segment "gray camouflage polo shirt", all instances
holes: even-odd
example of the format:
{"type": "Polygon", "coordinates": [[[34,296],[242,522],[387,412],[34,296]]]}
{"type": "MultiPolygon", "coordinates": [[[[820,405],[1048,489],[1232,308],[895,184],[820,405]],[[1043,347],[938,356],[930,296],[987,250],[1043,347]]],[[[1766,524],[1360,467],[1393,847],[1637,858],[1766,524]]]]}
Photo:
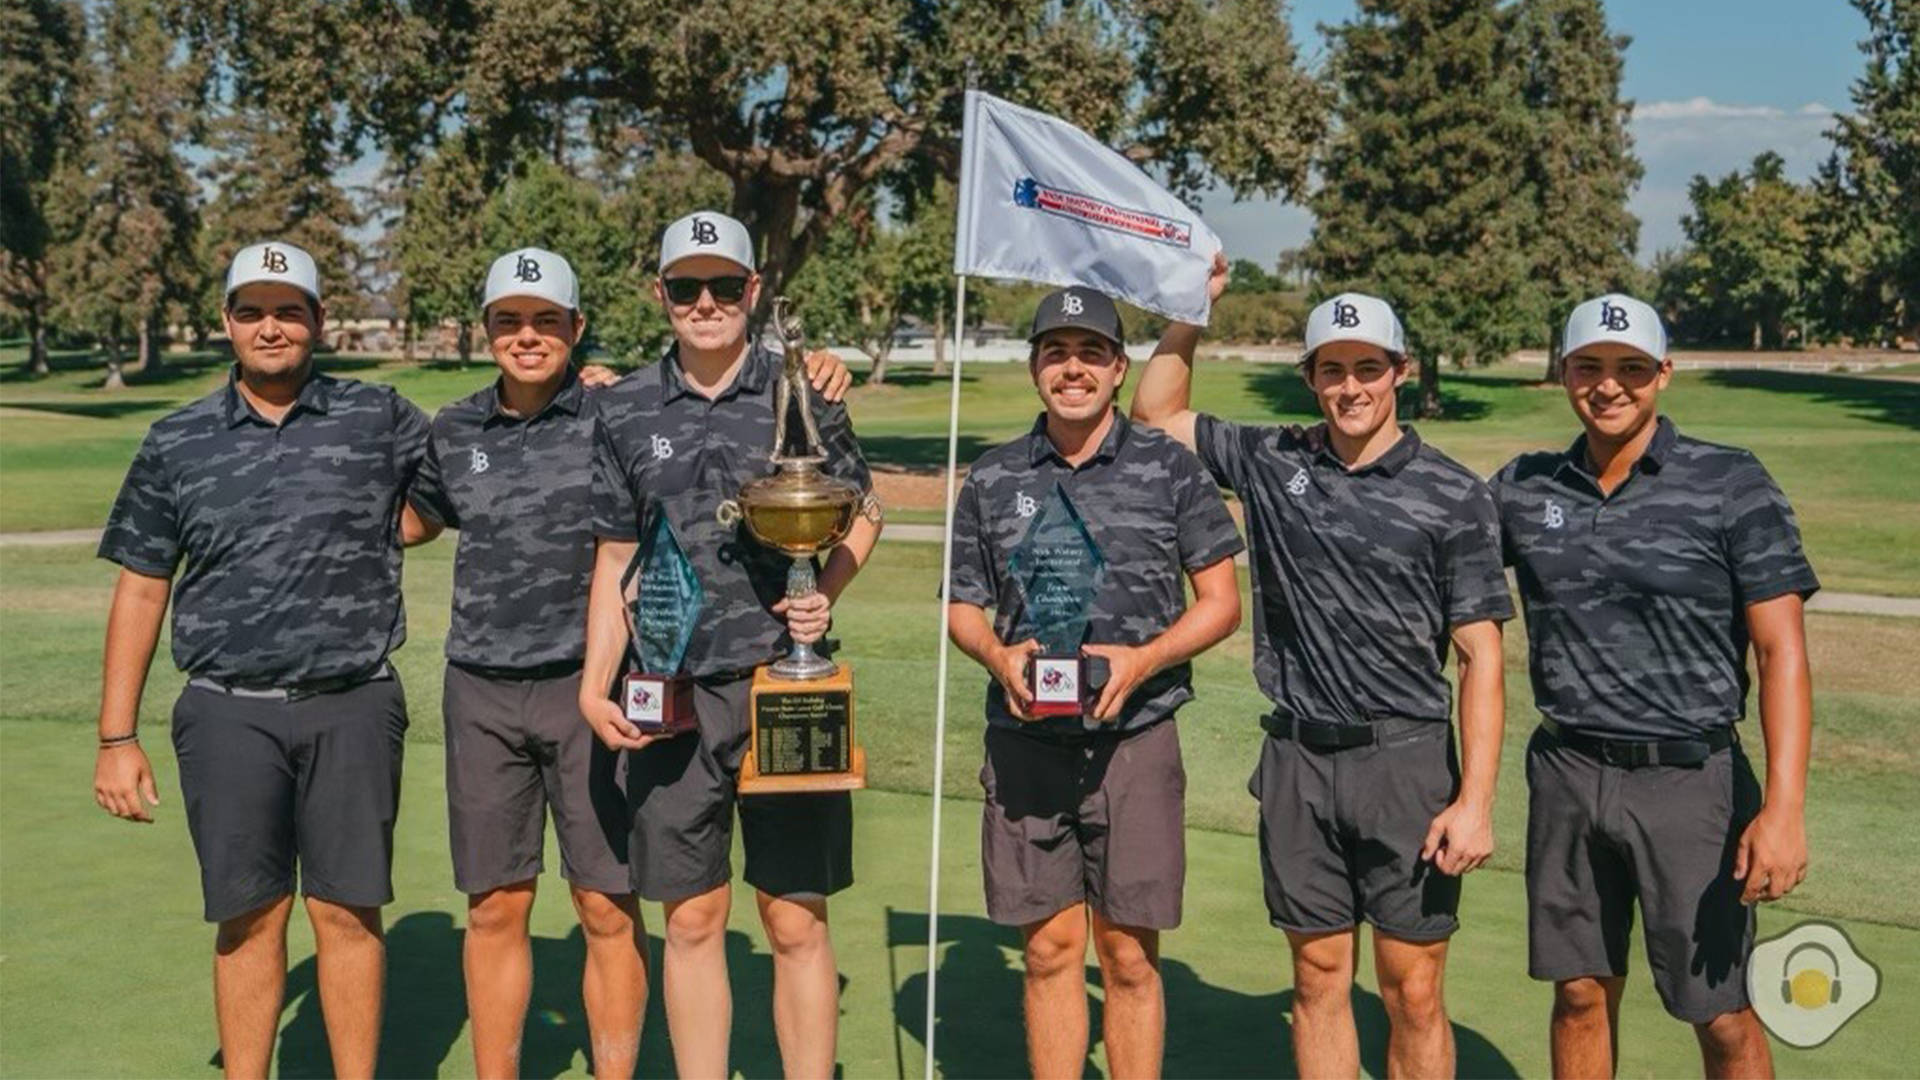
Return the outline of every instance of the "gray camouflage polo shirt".
{"type": "Polygon", "coordinates": [[[248,404],[229,377],[228,385],[153,423],[129,470],[98,548],[99,556],[149,576],[169,577],[181,569],[173,594],[172,648],[175,665],[191,675],[249,687],[284,686],[369,672],[406,639],[397,522],[403,493],[425,453],[429,427],[425,414],[390,387],[314,373],[279,426],[267,421],[248,404]]]}
{"type": "Polygon", "coordinates": [[[1809,597],[1820,585],[1803,552],[1794,513],[1766,470],[1749,451],[1688,438],[1663,416],[1645,454],[1611,497],[1602,495],[1588,463],[1584,434],[1567,451],[1526,453],[1505,466],[1492,481],[1500,505],[1505,559],[1516,568],[1529,632],[1531,680],[1537,707],[1557,723],[1607,736],[1641,739],[1690,738],[1744,718],[1748,687],[1746,606],[1793,592],[1809,597]]]}
{"type": "Polygon", "coordinates": [[[498,381],[470,396],[443,407],[433,420],[430,447],[408,496],[421,516],[459,531],[446,657],[457,664],[510,672],[583,659],[584,625],[594,553],[591,513],[593,417],[577,375],[569,369],[562,387],[538,414],[521,419],[502,410],[498,381]]]}
{"type": "MultiPolygon", "coordinates": [[[[769,610],[784,596],[790,559],[755,542],[741,523],[725,528],[715,518],[720,502],[734,497],[747,482],[773,472],[774,398],[783,364],[778,353],[755,344],[732,384],[712,401],[688,388],[681,377],[677,344],[653,367],[634,372],[591,398],[599,418],[593,454],[592,506],[594,536],[629,542],[651,534],[658,514],[664,514],[701,582],[705,605],[683,661],[685,673],[699,677],[742,672],[775,657],[786,645],[786,623],[769,610]]],[[[843,403],[826,404],[809,386],[807,392],[827,459],[825,471],[870,491],[871,479],[843,403]]],[[[798,428],[797,417],[790,422],[790,439],[798,428]]]]}
{"type": "MultiPolygon", "coordinates": [[[[1021,624],[1022,593],[1007,568],[1037,510],[1058,483],[1079,513],[1105,560],[1085,638],[1087,644],[1142,645],[1168,629],[1186,609],[1184,575],[1239,553],[1244,547],[1220,493],[1188,450],[1157,429],[1136,426],[1119,412],[1097,451],[1077,468],[1067,464],[1046,433],[1046,414],[1041,414],[1028,434],[983,454],[971,467],[955,505],[949,601],[994,609],[996,636],[1009,643],[1021,624]]],[[[1159,672],[1135,690],[1112,725],[1117,730],[1141,729],[1170,716],[1193,696],[1190,662],[1159,672]]],[[[1081,717],[1050,717],[1024,724],[1007,711],[1003,687],[990,679],[986,705],[988,724],[1026,730],[1040,728],[1081,736],[1087,731],[1081,717]]]]}
{"type": "Polygon", "coordinates": [[[1327,723],[1359,723],[1389,716],[1448,722],[1451,715],[1451,689],[1444,672],[1452,628],[1475,621],[1511,619],[1513,610],[1499,556],[1497,515],[1488,487],[1474,473],[1423,442],[1411,427],[1385,455],[1351,472],[1326,443],[1324,424],[1308,429],[1239,425],[1201,414],[1195,432],[1201,462],[1243,501],[1252,552],[1256,680],[1281,715],[1327,723]]]}

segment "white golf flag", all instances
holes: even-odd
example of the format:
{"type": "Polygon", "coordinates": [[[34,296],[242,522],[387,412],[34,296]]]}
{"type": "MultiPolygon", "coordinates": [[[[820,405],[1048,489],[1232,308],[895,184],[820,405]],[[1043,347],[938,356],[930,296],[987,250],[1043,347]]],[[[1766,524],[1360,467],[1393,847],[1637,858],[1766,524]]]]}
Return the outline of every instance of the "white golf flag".
{"type": "Polygon", "coordinates": [[[956,274],[1025,279],[1062,286],[1083,285],[1178,321],[1202,325],[1208,321],[1207,275],[1221,242],[1196,213],[1123,156],[1061,119],[972,90],[966,93],[955,258],[956,274]]]}

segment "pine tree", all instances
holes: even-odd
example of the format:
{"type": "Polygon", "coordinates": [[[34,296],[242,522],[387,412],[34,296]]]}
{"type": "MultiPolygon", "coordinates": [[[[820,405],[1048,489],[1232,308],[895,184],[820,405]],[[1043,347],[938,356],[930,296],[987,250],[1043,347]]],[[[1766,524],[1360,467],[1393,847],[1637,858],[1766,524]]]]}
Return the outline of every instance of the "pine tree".
{"type": "Polygon", "coordinates": [[[48,373],[46,333],[51,312],[47,259],[51,238],[48,217],[49,183],[61,160],[78,152],[83,130],[87,68],[85,13],[75,0],[25,0],[0,7],[0,307],[22,315],[29,333],[29,371],[38,376],[48,373]]]}
{"type": "Polygon", "coordinates": [[[1852,0],[1869,24],[1869,36],[1860,44],[1868,64],[1852,88],[1853,113],[1839,115],[1828,133],[1836,148],[1814,182],[1816,206],[1809,222],[1810,313],[1825,333],[1887,339],[1902,334],[1920,337],[1920,56],[1920,0],[1852,0]]]}
{"type": "Polygon", "coordinates": [[[139,359],[149,372],[158,368],[157,334],[167,305],[189,302],[199,280],[195,248],[197,221],[193,183],[176,148],[194,136],[192,98],[198,79],[190,64],[181,62],[154,0],[130,0],[100,8],[85,148],[57,170],[50,216],[57,242],[49,261],[56,308],[75,326],[95,333],[107,350],[107,387],[123,386],[121,348],[128,331],[138,336],[139,359]]]}
{"type": "Polygon", "coordinates": [[[1521,68],[1520,85],[1530,124],[1524,173],[1537,215],[1524,240],[1530,260],[1527,291],[1529,324],[1546,329],[1550,381],[1557,381],[1559,344],[1564,318],[1573,305],[1600,292],[1625,288],[1635,272],[1631,257],[1637,245],[1638,220],[1627,209],[1627,199],[1643,174],[1628,128],[1632,105],[1619,99],[1624,50],[1631,39],[1609,33],[1600,0],[1522,0],[1516,11],[1512,55],[1521,68]]]}
{"type": "Polygon", "coordinates": [[[483,159],[476,140],[462,135],[444,144],[422,163],[415,178],[394,177],[396,188],[404,193],[404,207],[397,226],[386,235],[391,265],[397,276],[394,299],[396,308],[405,313],[409,336],[452,318],[458,325],[458,356],[463,365],[472,360],[472,334],[488,259],[482,244],[482,213],[496,177],[483,159]]]}
{"type": "Polygon", "coordinates": [[[1523,293],[1528,263],[1522,230],[1533,221],[1531,200],[1525,197],[1524,153],[1529,127],[1517,85],[1517,66],[1508,59],[1509,23],[1497,0],[1360,0],[1358,18],[1331,30],[1330,78],[1337,93],[1335,130],[1317,164],[1322,184],[1308,201],[1317,221],[1306,258],[1323,296],[1350,288],[1374,293],[1394,304],[1407,328],[1409,350],[1420,365],[1419,414],[1430,417],[1440,414],[1439,363],[1446,357],[1460,364],[1501,359],[1521,342],[1527,321],[1523,293]]]}

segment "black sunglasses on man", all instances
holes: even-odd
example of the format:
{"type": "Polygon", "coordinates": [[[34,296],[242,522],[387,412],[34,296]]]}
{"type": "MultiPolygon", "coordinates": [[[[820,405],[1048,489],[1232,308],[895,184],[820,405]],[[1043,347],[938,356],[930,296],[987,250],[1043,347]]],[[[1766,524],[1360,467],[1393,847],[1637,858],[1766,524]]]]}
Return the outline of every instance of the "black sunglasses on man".
{"type": "Polygon", "coordinates": [[[664,292],[673,304],[684,306],[696,304],[703,290],[709,293],[715,302],[721,304],[739,303],[744,297],[750,279],[743,275],[729,275],[709,278],[683,277],[663,278],[664,292]]]}

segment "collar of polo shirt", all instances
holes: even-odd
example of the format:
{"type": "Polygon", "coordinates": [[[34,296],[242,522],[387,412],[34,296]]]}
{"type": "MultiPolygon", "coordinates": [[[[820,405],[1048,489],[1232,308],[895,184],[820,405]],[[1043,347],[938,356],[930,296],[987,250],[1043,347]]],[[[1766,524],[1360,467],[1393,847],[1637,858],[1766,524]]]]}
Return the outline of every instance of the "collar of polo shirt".
{"type": "MultiPolygon", "coordinates": [[[[1376,471],[1390,477],[1397,475],[1417,454],[1423,443],[1413,425],[1403,425],[1401,438],[1383,454],[1357,469],[1350,469],[1334,450],[1330,441],[1323,433],[1320,447],[1315,459],[1351,475],[1362,475],[1376,471]]],[[[1323,430],[1327,425],[1323,422],[1320,426],[1323,430]]]]}
{"type": "MultiPolygon", "coordinates": [[[[295,399],[294,408],[286,414],[290,418],[295,410],[301,409],[322,414],[329,412],[330,398],[328,386],[332,380],[317,371],[311,371],[295,399]]],[[[236,363],[229,371],[224,404],[224,416],[227,427],[232,428],[250,419],[257,419],[270,424],[246,403],[237,386],[239,371],[236,363]]]]}
{"type": "MultiPolygon", "coordinates": [[[[1048,413],[1042,412],[1038,416],[1028,435],[1028,448],[1029,464],[1037,466],[1050,458],[1065,460],[1047,434],[1048,413]]],[[[1087,459],[1089,463],[1096,460],[1113,460],[1127,437],[1131,426],[1125,413],[1117,408],[1111,409],[1114,421],[1095,452],[1087,459]]]]}
{"type": "Polygon", "coordinates": [[[578,415],[584,391],[576,370],[570,363],[566,368],[561,387],[541,410],[532,417],[517,417],[506,412],[501,395],[501,379],[497,378],[488,388],[487,416],[483,423],[490,423],[498,421],[520,421],[534,419],[556,409],[572,415],[578,415]]]}
{"type": "MultiPolygon", "coordinates": [[[[1665,457],[1678,437],[1677,429],[1669,417],[1663,414],[1655,417],[1656,430],[1646,449],[1634,466],[1636,471],[1659,472],[1663,466],[1665,457]]],[[[1584,432],[1575,438],[1565,453],[1561,467],[1569,467],[1590,478],[1592,474],[1588,464],[1587,437],[1584,432]]]]}
{"type": "MultiPolygon", "coordinates": [[[[770,349],[756,342],[748,346],[748,351],[732,383],[713,400],[722,400],[739,393],[758,393],[765,389],[782,363],[781,358],[770,349]]],[[[661,387],[668,402],[693,393],[682,377],[679,355],[679,346],[677,342],[670,347],[658,366],[661,387]]]]}

